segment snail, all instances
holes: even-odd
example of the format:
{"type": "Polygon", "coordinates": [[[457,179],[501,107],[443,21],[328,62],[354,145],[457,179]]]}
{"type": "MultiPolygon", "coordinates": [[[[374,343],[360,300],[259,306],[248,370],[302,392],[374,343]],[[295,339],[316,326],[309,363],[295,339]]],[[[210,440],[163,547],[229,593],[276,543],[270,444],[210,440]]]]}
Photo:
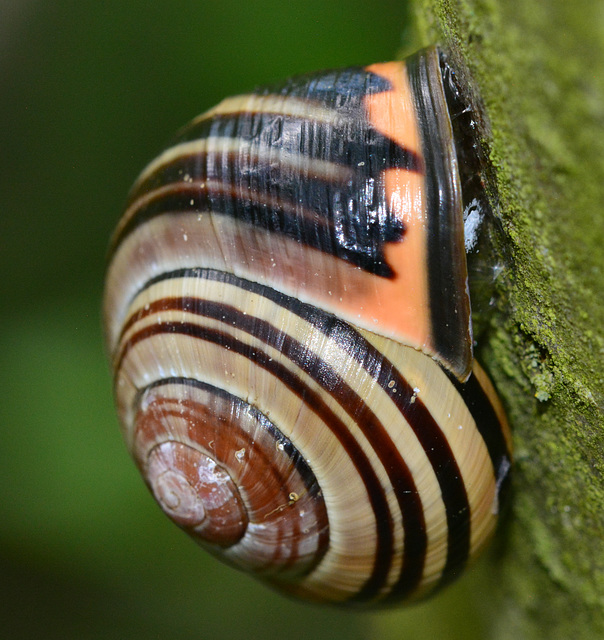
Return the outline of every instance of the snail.
{"type": "Polygon", "coordinates": [[[104,303],[105,334],[113,367],[116,403],[125,441],[150,490],[165,513],[211,553],[291,595],[318,602],[353,605],[384,605],[422,598],[452,581],[491,539],[510,480],[511,438],[503,409],[488,378],[474,359],[463,218],[475,200],[476,167],[478,148],[454,73],[438,49],[429,47],[406,60],[308,75],[227,99],[192,121],[168,149],[151,162],[137,179],[111,244],[104,303]]]}

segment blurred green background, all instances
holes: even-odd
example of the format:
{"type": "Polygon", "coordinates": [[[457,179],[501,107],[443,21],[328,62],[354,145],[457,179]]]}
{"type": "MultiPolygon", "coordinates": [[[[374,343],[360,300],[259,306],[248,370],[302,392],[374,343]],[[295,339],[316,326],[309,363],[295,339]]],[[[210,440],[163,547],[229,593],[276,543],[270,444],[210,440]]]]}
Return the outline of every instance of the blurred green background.
{"type": "Polygon", "coordinates": [[[2,305],[0,311],[0,421],[2,432],[0,455],[0,635],[7,638],[220,638],[225,639],[316,638],[484,638],[482,623],[467,594],[481,578],[475,573],[426,605],[394,613],[354,614],[292,603],[208,557],[162,515],[146,491],[120,440],[101,337],[100,305],[106,246],[128,189],[139,171],[186,121],[228,95],[302,71],[390,59],[412,42],[406,5],[399,0],[220,1],[154,1],[0,0],[0,248],[2,305]]]}

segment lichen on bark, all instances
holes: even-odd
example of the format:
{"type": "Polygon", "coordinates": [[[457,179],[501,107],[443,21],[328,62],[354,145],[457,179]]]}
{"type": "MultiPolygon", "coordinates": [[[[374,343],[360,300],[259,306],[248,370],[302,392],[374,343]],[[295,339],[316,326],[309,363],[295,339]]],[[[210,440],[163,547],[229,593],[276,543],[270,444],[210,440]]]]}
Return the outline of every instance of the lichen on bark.
{"type": "Polygon", "coordinates": [[[487,141],[498,193],[497,213],[502,223],[507,265],[497,283],[498,293],[493,325],[478,354],[496,383],[508,411],[515,439],[514,500],[504,532],[504,552],[488,563],[489,591],[476,595],[491,639],[555,639],[604,637],[604,338],[604,39],[604,6],[594,0],[571,3],[561,0],[540,3],[535,0],[416,0],[415,7],[420,44],[439,42],[470,79],[481,96],[490,125],[487,141]]]}

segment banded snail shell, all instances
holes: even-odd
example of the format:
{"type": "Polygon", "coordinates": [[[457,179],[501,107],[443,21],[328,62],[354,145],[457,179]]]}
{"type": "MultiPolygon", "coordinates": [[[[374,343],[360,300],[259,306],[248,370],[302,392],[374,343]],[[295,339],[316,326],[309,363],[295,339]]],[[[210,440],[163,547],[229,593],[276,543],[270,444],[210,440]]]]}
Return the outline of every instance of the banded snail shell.
{"type": "Polygon", "coordinates": [[[104,308],[107,340],[114,367],[116,402],[125,440],[147,484],[164,511],[197,541],[227,562],[293,594],[319,602],[380,604],[418,598],[449,582],[478,554],[494,531],[501,498],[509,482],[511,448],[506,419],[490,382],[474,360],[464,240],[463,206],[456,148],[442,78],[449,71],[436,49],[427,49],[405,61],[306,76],[227,100],[194,120],[174,143],[145,169],[136,182],[112,243],[104,308]]]}

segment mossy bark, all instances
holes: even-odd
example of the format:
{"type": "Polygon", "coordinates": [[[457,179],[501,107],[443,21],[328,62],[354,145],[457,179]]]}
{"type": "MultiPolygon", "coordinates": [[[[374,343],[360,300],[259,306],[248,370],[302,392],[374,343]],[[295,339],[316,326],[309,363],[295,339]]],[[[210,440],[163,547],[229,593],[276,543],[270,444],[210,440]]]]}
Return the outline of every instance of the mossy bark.
{"type": "Polygon", "coordinates": [[[489,568],[490,591],[475,595],[489,624],[491,637],[498,639],[575,639],[604,637],[604,303],[604,5],[594,0],[569,3],[565,0],[415,0],[420,46],[439,41],[482,97],[491,130],[486,136],[498,192],[498,213],[504,229],[505,267],[498,281],[498,300],[493,326],[479,354],[505,401],[516,445],[513,504],[505,532],[504,553],[489,568]]]}

